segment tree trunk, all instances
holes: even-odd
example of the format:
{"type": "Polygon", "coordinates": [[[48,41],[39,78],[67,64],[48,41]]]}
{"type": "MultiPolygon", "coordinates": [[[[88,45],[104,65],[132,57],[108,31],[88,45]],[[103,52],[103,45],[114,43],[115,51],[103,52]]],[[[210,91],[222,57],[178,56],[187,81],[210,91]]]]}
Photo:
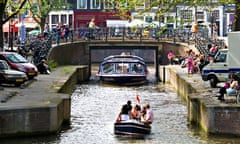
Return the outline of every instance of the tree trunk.
{"type": "Polygon", "coordinates": [[[240,31],[240,0],[235,0],[235,6],[236,4],[235,8],[235,12],[234,17],[233,27],[232,31],[240,31]]]}
{"type": "MultiPolygon", "coordinates": [[[[4,44],[3,46],[4,43],[3,36],[3,28],[2,30],[3,24],[4,24],[2,20],[0,20],[0,52],[4,50],[3,48],[4,44]]],[[[0,4],[0,18],[2,19],[3,18],[4,10],[4,5],[2,4],[0,4]]]]}
{"type": "Polygon", "coordinates": [[[1,32],[0,37],[0,52],[4,50],[4,45],[3,34],[3,30],[2,29],[3,25],[1,21],[0,22],[0,28],[1,26],[0,30],[0,34],[1,32]]]}

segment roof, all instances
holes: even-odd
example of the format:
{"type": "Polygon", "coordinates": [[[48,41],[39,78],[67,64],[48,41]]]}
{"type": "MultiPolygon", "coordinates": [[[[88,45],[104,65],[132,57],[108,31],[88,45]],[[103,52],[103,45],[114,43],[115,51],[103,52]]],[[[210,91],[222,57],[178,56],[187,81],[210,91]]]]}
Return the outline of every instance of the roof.
{"type": "Polygon", "coordinates": [[[145,64],[144,59],[141,58],[141,57],[130,55],[111,55],[113,56],[106,57],[102,63],[102,64],[109,63],[120,63],[124,62],[131,63],[140,63],[145,64]]]}

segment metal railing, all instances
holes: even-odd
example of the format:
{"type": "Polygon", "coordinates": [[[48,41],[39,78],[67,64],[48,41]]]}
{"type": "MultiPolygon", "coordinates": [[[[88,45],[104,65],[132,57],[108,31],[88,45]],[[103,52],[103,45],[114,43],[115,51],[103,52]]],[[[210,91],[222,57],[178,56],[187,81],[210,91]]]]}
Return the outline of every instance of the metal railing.
{"type": "Polygon", "coordinates": [[[53,44],[57,44],[69,42],[82,41],[90,43],[95,43],[96,41],[101,42],[107,42],[116,41],[127,42],[131,41],[138,42],[145,42],[147,41],[152,42],[156,42],[169,41],[174,43],[179,42],[191,44],[195,44],[195,46],[199,51],[200,53],[207,54],[208,52],[206,48],[208,43],[211,42],[211,38],[208,37],[208,29],[200,29],[196,35],[191,32],[190,29],[182,28],[175,29],[165,28],[166,29],[160,28],[141,28],[111,27],[105,27],[93,29],[89,28],[82,27],[77,29],[70,30],[66,35],[62,35],[62,32],[55,32],[53,31],[47,35],[49,36],[44,38],[40,36],[36,37],[29,36],[23,46],[20,47],[24,48],[26,50],[31,50],[32,54],[32,60],[34,64],[38,64],[42,58],[45,58],[48,54],[49,51],[53,44]]]}

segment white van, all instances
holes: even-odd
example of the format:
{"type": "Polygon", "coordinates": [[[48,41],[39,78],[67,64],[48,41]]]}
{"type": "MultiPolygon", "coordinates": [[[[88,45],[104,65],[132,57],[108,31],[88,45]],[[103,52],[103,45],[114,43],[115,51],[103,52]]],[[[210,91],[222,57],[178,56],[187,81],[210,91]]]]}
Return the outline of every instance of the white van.
{"type": "Polygon", "coordinates": [[[236,72],[240,72],[240,31],[237,32],[230,32],[228,35],[228,48],[226,49],[220,49],[216,55],[213,62],[210,63],[203,68],[202,73],[202,78],[204,81],[208,81],[209,79],[211,87],[216,87],[218,82],[225,82],[228,78],[229,73],[236,72]]]}

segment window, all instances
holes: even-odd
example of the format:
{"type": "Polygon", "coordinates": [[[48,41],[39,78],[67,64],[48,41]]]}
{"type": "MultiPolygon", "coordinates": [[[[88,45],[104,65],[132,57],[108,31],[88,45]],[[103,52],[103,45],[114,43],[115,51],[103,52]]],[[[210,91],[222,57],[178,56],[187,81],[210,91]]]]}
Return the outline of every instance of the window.
{"type": "Polygon", "coordinates": [[[216,57],[215,62],[226,62],[227,56],[227,52],[225,51],[221,51],[223,52],[219,52],[219,53],[216,57]]]}
{"type": "Polygon", "coordinates": [[[71,15],[73,14],[69,15],[69,27],[72,27],[73,25],[73,15],[71,15]]]}
{"type": "Polygon", "coordinates": [[[100,0],[91,0],[91,9],[100,9],[100,4],[101,4],[100,0]]]}
{"type": "Polygon", "coordinates": [[[59,23],[59,16],[57,15],[52,15],[52,24],[56,24],[59,23]]]}
{"type": "Polygon", "coordinates": [[[135,7],[137,8],[135,9],[144,9],[145,7],[145,2],[141,2],[137,3],[135,7]]]}
{"type": "Polygon", "coordinates": [[[61,15],[61,22],[62,24],[66,24],[67,22],[67,17],[64,13],[64,15],[61,15]]]}
{"type": "Polygon", "coordinates": [[[198,10],[197,15],[197,19],[199,20],[203,20],[204,18],[204,12],[199,12],[198,10]]]}
{"type": "Polygon", "coordinates": [[[103,71],[104,73],[109,74],[113,73],[114,67],[115,66],[111,63],[106,63],[108,64],[104,64],[103,67],[103,71]]]}
{"type": "Polygon", "coordinates": [[[104,9],[113,9],[114,5],[115,4],[111,1],[113,0],[104,0],[104,9]]]}
{"type": "Polygon", "coordinates": [[[219,10],[215,10],[212,12],[212,16],[213,16],[217,19],[219,19],[219,10]]]}
{"type": "Polygon", "coordinates": [[[181,19],[184,21],[188,21],[192,20],[193,17],[192,10],[181,10],[180,14],[181,12],[181,19]]]}
{"type": "Polygon", "coordinates": [[[87,0],[77,0],[77,9],[87,9],[87,0]]]}

